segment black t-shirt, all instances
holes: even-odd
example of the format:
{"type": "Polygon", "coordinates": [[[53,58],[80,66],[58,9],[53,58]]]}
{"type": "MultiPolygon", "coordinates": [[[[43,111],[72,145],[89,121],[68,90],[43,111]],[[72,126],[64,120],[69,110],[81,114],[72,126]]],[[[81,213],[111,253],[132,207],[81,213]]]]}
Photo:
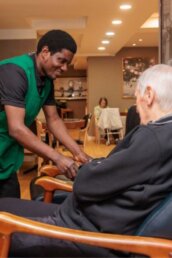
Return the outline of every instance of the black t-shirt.
{"type": "MultiPolygon", "coordinates": [[[[25,108],[25,96],[27,92],[28,84],[28,80],[24,71],[18,66],[14,64],[5,64],[0,66],[0,111],[4,110],[4,105],[8,105],[25,108]]],[[[34,64],[38,91],[41,95],[41,92],[44,86],[46,77],[40,77],[38,73],[38,71],[36,67],[35,55],[33,53],[30,57],[34,60],[34,64]]],[[[54,89],[53,80],[51,90],[44,104],[45,105],[55,105],[54,94],[54,89]]]]}

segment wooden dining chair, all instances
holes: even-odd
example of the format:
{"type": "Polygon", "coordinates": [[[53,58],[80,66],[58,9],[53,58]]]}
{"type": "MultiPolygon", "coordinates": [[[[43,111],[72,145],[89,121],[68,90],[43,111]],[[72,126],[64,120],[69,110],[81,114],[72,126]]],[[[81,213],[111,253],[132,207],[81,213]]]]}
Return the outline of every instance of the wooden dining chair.
{"type": "Polygon", "coordinates": [[[83,119],[85,119],[85,125],[79,129],[79,133],[78,142],[81,142],[83,146],[84,151],[85,149],[88,138],[88,132],[90,124],[91,118],[92,118],[92,114],[90,113],[86,115],[85,115],[83,119]]]}
{"type": "MultiPolygon", "coordinates": [[[[46,127],[45,122],[43,123],[40,119],[36,118],[36,127],[37,135],[40,140],[41,141],[45,142],[47,144],[51,147],[54,148],[53,145],[54,140],[54,136],[52,134],[46,127]]],[[[52,164],[52,162],[51,161],[47,161],[42,158],[43,157],[38,156],[37,165],[38,163],[37,171],[38,169],[38,177],[41,173],[40,170],[42,165],[48,163],[48,164],[52,164]]],[[[58,141],[56,141],[55,148],[56,150],[58,147],[58,141]]]]}
{"type": "MultiPolygon", "coordinates": [[[[24,147],[24,152],[25,162],[30,161],[34,161],[34,164],[33,164],[22,172],[24,173],[22,174],[26,174],[31,172],[35,170],[37,170],[38,166],[38,156],[36,154],[25,148],[24,147]]],[[[36,121],[35,121],[31,124],[30,129],[34,134],[38,134],[37,133],[36,121]]]]}
{"type": "MultiPolygon", "coordinates": [[[[45,122],[44,124],[39,118],[36,118],[31,127],[32,132],[38,137],[40,141],[46,142],[49,146],[53,147],[53,135],[49,132],[45,126],[45,122]],[[46,139],[47,137],[47,141],[46,139]]],[[[34,170],[37,170],[37,174],[40,175],[40,170],[41,166],[47,162],[42,157],[30,151],[31,150],[24,149],[25,160],[33,160],[34,158],[34,165],[25,170],[24,170],[23,174],[26,174],[34,170]]],[[[49,164],[52,164],[52,162],[50,161],[48,161],[49,164]]],[[[58,143],[55,145],[58,146],[58,143]]]]}

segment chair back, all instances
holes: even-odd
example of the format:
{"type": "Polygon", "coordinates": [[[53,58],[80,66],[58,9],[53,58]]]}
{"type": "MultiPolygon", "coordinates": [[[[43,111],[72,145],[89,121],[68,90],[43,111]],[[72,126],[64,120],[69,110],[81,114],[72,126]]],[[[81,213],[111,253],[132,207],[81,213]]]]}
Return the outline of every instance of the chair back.
{"type": "Polygon", "coordinates": [[[79,129],[85,129],[89,123],[91,119],[92,115],[92,113],[87,113],[89,114],[84,115],[83,120],[85,120],[85,122],[84,126],[79,129]]]}
{"type": "Polygon", "coordinates": [[[154,209],[151,213],[146,219],[140,227],[136,233],[136,235],[141,236],[157,237],[160,238],[172,239],[172,229],[171,225],[172,217],[172,194],[169,194],[158,206],[158,207],[154,209]]]}
{"type": "Polygon", "coordinates": [[[140,120],[139,113],[137,111],[136,105],[134,105],[130,107],[128,111],[126,119],[126,123],[125,134],[127,134],[134,128],[138,125],[140,124],[140,120]]]}

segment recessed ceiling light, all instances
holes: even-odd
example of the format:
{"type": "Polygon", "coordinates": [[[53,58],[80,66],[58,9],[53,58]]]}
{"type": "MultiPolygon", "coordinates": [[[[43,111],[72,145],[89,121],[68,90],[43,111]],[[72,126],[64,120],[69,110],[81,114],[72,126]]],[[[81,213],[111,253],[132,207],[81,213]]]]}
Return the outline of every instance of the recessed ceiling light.
{"type": "Polygon", "coordinates": [[[110,31],[106,32],[106,35],[109,36],[114,36],[116,34],[114,32],[110,31]]]}
{"type": "Polygon", "coordinates": [[[145,20],[147,21],[140,27],[143,28],[158,28],[159,26],[159,14],[157,13],[153,13],[148,19],[149,20],[145,20]]]}
{"type": "Polygon", "coordinates": [[[113,19],[112,24],[117,25],[123,24],[122,23],[122,21],[120,20],[114,20],[113,19]]]}
{"type": "Polygon", "coordinates": [[[102,40],[102,44],[109,44],[111,42],[108,40],[102,40]]]}
{"type": "Polygon", "coordinates": [[[144,40],[140,38],[138,41],[141,42],[144,40]]]}
{"type": "Polygon", "coordinates": [[[106,49],[105,47],[98,47],[98,50],[102,51],[106,49]]]}
{"type": "Polygon", "coordinates": [[[128,10],[132,8],[133,7],[129,4],[122,4],[121,6],[120,4],[120,9],[123,10],[128,10]]]}
{"type": "Polygon", "coordinates": [[[133,43],[132,46],[136,46],[136,43],[133,43]]]}

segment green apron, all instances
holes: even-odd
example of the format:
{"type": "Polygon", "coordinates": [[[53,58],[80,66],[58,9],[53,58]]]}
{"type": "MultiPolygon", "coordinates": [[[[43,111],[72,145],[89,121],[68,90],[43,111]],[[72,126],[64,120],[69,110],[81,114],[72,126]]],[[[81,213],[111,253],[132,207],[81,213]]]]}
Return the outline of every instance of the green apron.
{"type": "MultiPolygon", "coordinates": [[[[12,58],[1,61],[0,64],[1,65],[9,63],[16,64],[25,71],[28,81],[28,89],[25,98],[25,124],[28,128],[32,124],[44,103],[47,98],[51,88],[52,83],[50,79],[46,78],[45,85],[40,96],[37,89],[36,77],[35,72],[34,63],[32,59],[29,55],[23,55],[16,57],[12,58]]],[[[0,113],[0,180],[8,178],[11,174],[15,172],[19,169],[23,162],[24,156],[24,148],[16,140],[9,136],[8,129],[7,120],[5,110],[0,113]]]]}

